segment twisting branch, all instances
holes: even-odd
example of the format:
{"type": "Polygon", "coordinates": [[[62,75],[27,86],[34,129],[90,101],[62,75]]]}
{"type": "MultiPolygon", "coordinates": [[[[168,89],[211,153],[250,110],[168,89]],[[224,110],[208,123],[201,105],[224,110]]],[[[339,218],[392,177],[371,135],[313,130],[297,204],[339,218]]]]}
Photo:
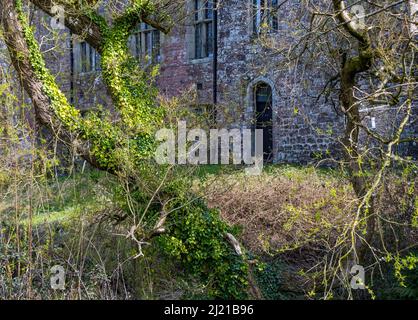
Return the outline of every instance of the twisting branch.
{"type": "Polygon", "coordinates": [[[58,4],[64,8],[65,12],[65,26],[70,29],[72,33],[79,35],[84,35],[86,41],[94,48],[99,52],[101,51],[102,39],[102,32],[99,25],[93,20],[91,16],[83,13],[77,7],[77,0],[74,5],[74,3],[66,1],[40,0],[30,0],[34,5],[43,11],[50,16],[54,16],[53,7],[58,4]]]}
{"type": "MultiPolygon", "coordinates": [[[[53,8],[56,4],[62,6],[65,12],[65,25],[73,33],[79,35],[83,35],[86,42],[88,43],[100,53],[102,52],[103,38],[103,27],[98,22],[98,20],[105,20],[91,9],[89,10],[80,6],[79,1],[71,2],[63,0],[30,0],[30,2],[50,16],[54,16],[53,8]]],[[[133,1],[133,5],[129,6],[125,13],[121,15],[118,19],[125,19],[129,16],[132,23],[130,29],[132,29],[141,22],[145,22],[154,28],[164,33],[168,33],[170,30],[170,25],[163,26],[163,18],[156,14],[158,11],[150,5],[147,6],[143,4],[143,1],[133,1]]],[[[89,5],[95,4],[94,2],[89,5]]]]}
{"type": "MultiPolygon", "coordinates": [[[[103,138],[99,139],[93,131],[98,129],[82,118],[78,110],[70,104],[59,88],[53,76],[47,68],[43,57],[23,9],[23,0],[8,0],[1,3],[1,13],[6,43],[12,59],[13,64],[21,80],[25,90],[33,101],[35,113],[38,121],[49,128],[62,139],[75,145],[77,151],[90,163],[97,168],[114,173],[119,165],[109,158],[109,146],[117,144],[114,140],[110,143],[103,143],[103,138]],[[92,145],[96,146],[95,150],[101,150],[102,154],[93,153],[92,145]]],[[[102,58],[103,76],[111,94],[115,107],[123,112],[127,110],[143,110],[136,119],[131,112],[123,118],[130,121],[126,124],[126,128],[134,126],[132,139],[138,139],[138,134],[143,134],[145,125],[152,128],[155,108],[153,108],[152,99],[148,99],[141,93],[142,87],[147,85],[144,81],[137,83],[132,93],[132,81],[125,78],[126,64],[130,57],[127,42],[131,28],[139,21],[140,17],[151,13],[153,9],[145,5],[136,4],[128,7],[123,15],[114,21],[114,25],[110,26],[99,18],[94,31],[96,44],[103,54],[102,58]],[[146,119],[142,119],[145,115],[149,115],[146,119]],[[141,132],[134,131],[138,127],[141,132]]],[[[114,139],[114,135],[109,134],[108,139],[114,139]]],[[[45,7],[48,2],[42,2],[45,7]]],[[[84,21],[90,23],[90,19],[84,21]]],[[[83,27],[87,27],[86,23],[83,27]]]]}
{"type": "Polygon", "coordinates": [[[37,63],[38,72],[31,60],[39,49],[35,43],[31,43],[35,47],[30,50],[28,40],[25,36],[25,31],[19,18],[15,0],[5,0],[0,3],[1,20],[4,31],[5,40],[13,65],[16,70],[25,90],[32,100],[37,121],[41,124],[46,126],[64,141],[73,144],[77,152],[81,154],[83,158],[95,167],[113,173],[115,170],[102,165],[92,153],[90,149],[90,142],[78,138],[78,132],[75,128],[74,124],[78,114],[77,110],[69,104],[62,92],[58,89],[52,76],[48,72],[40,76],[39,71],[45,66],[41,57],[37,63]],[[65,123],[57,115],[65,108],[71,114],[69,122],[65,123]],[[47,81],[50,87],[45,86],[47,81]],[[53,93],[49,91],[56,89],[53,93]],[[56,108],[64,108],[59,110],[56,108]]]}
{"type": "Polygon", "coordinates": [[[345,1],[341,0],[333,0],[334,8],[336,12],[338,18],[348,32],[359,41],[364,44],[369,43],[369,39],[365,30],[360,29],[359,27],[352,18],[348,12],[346,8],[345,1]]]}

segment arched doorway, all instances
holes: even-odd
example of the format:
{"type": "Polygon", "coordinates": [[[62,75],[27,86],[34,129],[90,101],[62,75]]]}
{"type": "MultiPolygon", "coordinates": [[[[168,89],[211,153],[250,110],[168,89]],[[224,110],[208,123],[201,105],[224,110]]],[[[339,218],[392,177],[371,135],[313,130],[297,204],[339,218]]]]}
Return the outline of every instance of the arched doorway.
{"type": "Polygon", "coordinates": [[[260,82],[255,85],[254,90],[254,97],[255,125],[256,129],[263,129],[263,140],[264,160],[267,162],[271,162],[273,159],[273,112],[272,107],[273,103],[272,94],[272,90],[271,86],[264,82],[260,82]]]}

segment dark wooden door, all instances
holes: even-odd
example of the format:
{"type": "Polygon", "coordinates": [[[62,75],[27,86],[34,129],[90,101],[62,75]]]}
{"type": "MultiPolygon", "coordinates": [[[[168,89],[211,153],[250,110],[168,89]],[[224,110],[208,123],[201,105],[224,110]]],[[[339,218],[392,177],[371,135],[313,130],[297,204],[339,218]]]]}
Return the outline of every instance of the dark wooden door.
{"type": "Polygon", "coordinates": [[[272,105],[272,90],[269,85],[264,83],[259,83],[255,88],[255,123],[256,129],[263,129],[263,140],[264,160],[268,162],[272,161],[273,157],[273,130],[272,122],[273,118],[272,105]]]}

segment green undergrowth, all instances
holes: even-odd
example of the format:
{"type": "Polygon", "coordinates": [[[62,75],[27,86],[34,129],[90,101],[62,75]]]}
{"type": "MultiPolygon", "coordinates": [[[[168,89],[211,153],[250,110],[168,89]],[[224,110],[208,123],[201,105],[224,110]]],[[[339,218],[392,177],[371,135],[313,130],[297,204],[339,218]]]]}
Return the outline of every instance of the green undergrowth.
{"type": "MultiPolygon", "coordinates": [[[[191,167],[179,167],[175,173],[183,177],[189,172],[188,178],[173,180],[162,188],[161,194],[172,194],[172,190],[177,190],[176,197],[171,199],[165,208],[170,213],[166,221],[167,233],[151,241],[151,245],[143,247],[144,257],[133,259],[138,253],[138,248],[132,240],[124,236],[133,224],[131,218],[117,222],[111,215],[101,222],[97,219],[105,210],[120,208],[125,214],[130,212],[126,200],[127,195],[117,178],[96,170],[91,170],[44,182],[33,195],[34,210],[31,224],[34,230],[42,230],[41,234],[51,229],[53,239],[43,244],[42,253],[53,252],[54,258],[50,263],[82,263],[84,273],[82,277],[93,293],[83,298],[100,298],[102,294],[96,284],[110,283],[121,276],[121,264],[123,260],[123,286],[128,294],[122,298],[159,299],[238,299],[253,298],[248,293],[248,276],[249,268],[246,259],[256,259],[259,263],[251,268],[255,281],[264,299],[304,299],[304,293],[295,279],[299,267],[281,258],[281,254],[270,256],[253,252],[243,236],[244,225],[231,225],[220,217],[220,211],[209,207],[189,187],[193,179],[195,191],[212,178],[226,179],[248,184],[249,180],[242,168],[214,166],[191,167]],[[233,233],[244,246],[245,260],[239,257],[225,241],[223,236],[227,232],[233,233]],[[81,249],[82,255],[74,254],[81,249]],[[74,262],[75,258],[84,260],[74,262]]],[[[416,298],[416,268],[410,268],[412,261],[403,259],[393,268],[395,258],[384,271],[387,282],[374,283],[379,298],[416,298]],[[402,285],[399,280],[399,274],[405,277],[402,285]]],[[[273,165],[265,168],[263,174],[257,178],[257,184],[270,183],[272,176],[282,176],[287,181],[299,182],[314,178],[327,183],[346,179],[343,175],[333,170],[284,165],[273,165]]],[[[160,214],[160,207],[153,202],[144,223],[144,228],[138,231],[138,238],[154,225],[160,214]]],[[[142,212],[149,202],[149,195],[140,190],[131,190],[129,195],[135,202],[135,210],[142,212]]],[[[13,195],[0,201],[0,220],[14,216],[13,195]]],[[[21,200],[19,216],[21,225],[25,228],[29,225],[28,210],[29,203],[21,200]]],[[[24,189],[22,195],[21,199],[28,199],[24,189]]],[[[78,279],[69,277],[69,284],[78,279]]]]}

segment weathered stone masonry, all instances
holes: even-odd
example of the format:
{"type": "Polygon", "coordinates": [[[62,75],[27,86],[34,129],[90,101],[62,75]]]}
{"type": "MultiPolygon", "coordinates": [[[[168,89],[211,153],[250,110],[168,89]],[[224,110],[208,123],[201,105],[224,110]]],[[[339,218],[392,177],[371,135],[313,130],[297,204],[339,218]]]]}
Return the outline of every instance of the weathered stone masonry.
{"type": "MultiPolygon", "coordinates": [[[[320,65],[313,67],[303,79],[309,82],[301,83],[298,77],[301,73],[293,74],[283,66],[283,58],[265,49],[261,44],[253,29],[253,13],[247,1],[231,0],[224,3],[219,14],[219,80],[220,102],[238,109],[237,117],[248,126],[254,117],[254,87],[261,82],[267,83],[272,89],[273,107],[273,148],[274,160],[278,162],[307,162],[313,160],[319,153],[324,153],[330,148],[335,149],[335,142],[329,135],[317,133],[326,132],[331,126],[336,134],[341,127],[342,118],[337,118],[333,109],[328,105],[316,105],[316,97],[323,87],[326,81],[320,65]]],[[[279,20],[278,29],[272,37],[290,42],[295,40],[290,38],[289,27],[286,22],[292,20],[292,12],[286,10],[279,12],[279,20]]]]}
{"type": "MultiPolygon", "coordinates": [[[[291,70],[286,66],[284,58],[260,44],[253,22],[252,1],[234,0],[223,1],[218,11],[217,71],[218,121],[228,120],[226,125],[236,127],[254,127],[255,89],[261,82],[271,88],[272,100],[272,126],[273,160],[277,162],[291,162],[304,163],[312,161],[325,154],[335,154],[339,146],[337,139],[344,126],[344,117],[337,114],[331,104],[317,99],[326,82],[332,75],[326,73],[320,61],[315,61],[309,65],[291,70]]],[[[193,13],[183,24],[177,26],[169,35],[161,35],[161,43],[160,75],[157,82],[162,96],[173,97],[188,92],[196,92],[198,104],[208,105],[213,103],[214,55],[199,59],[195,58],[195,32],[193,22],[193,13]]],[[[59,74],[63,89],[79,108],[88,109],[97,104],[109,106],[109,101],[99,73],[94,71],[81,72],[79,39],[75,38],[71,41],[69,32],[63,31],[67,38],[58,56],[47,56],[48,65],[59,74]]],[[[276,29],[271,36],[274,40],[292,43],[291,21],[296,18],[298,7],[296,3],[279,11],[276,29]]],[[[193,10],[193,0],[187,10],[193,10]]]]}

